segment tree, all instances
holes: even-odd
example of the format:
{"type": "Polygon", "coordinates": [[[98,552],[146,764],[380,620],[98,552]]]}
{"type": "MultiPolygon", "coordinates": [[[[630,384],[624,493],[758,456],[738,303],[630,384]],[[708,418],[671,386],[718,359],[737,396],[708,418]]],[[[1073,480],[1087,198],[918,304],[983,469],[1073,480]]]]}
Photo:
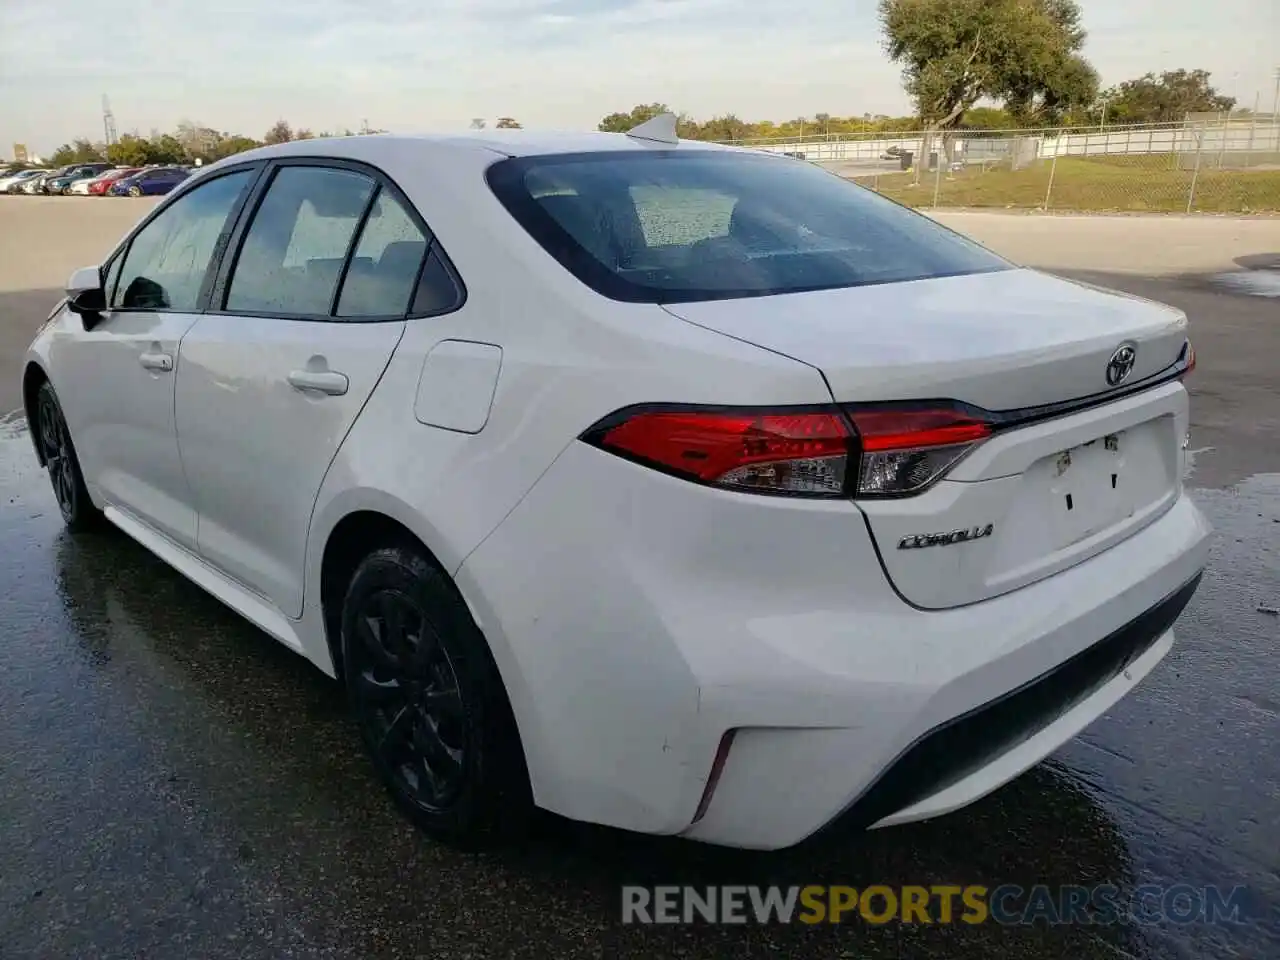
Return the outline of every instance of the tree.
{"type": "Polygon", "coordinates": [[[49,158],[49,162],[55,166],[62,166],[74,163],[87,163],[103,161],[105,156],[105,146],[91,143],[87,138],[79,138],[68,144],[64,144],[57,148],[49,158]]]}
{"type": "Polygon", "coordinates": [[[269,145],[278,144],[288,142],[294,139],[294,135],[290,126],[285,120],[281,119],[276,122],[266,133],[263,138],[263,143],[269,145]]]}
{"type": "Polygon", "coordinates": [[[164,134],[152,138],[148,146],[148,158],[147,162],[159,164],[173,164],[182,163],[187,160],[187,154],[181,142],[171,134],[164,134]]]}
{"type": "Polygon", "coordinates": [[[136,134],[123,134],[116,143],[109,145],[106,149],[107,160],[114,164],[124,166],[142,166],[150,162],[150,142],[136,134]]]}
{"type": "Polygon", "coordinates": [[[295,132],[293,139],[298,140],[303,140],[314,139],[316,135],[311,130],[306,128],[302,128],[295,132]]]}
{"type": "Polygon", "coordinates": [[[1052,116],[1079,101],[1090,102],[1098,86],[1093,68],[1079,54],[1085,37],[1076,0],[880,0],[880,17],[889,58],[903,65],[904,88],[914,101],[925,130],[924,154],[927,158],[934,133],[952,129],[981,98],[1004,102],[1013,113],[1024,118],[1052,116]]]}
{"type": "Polygon", "coordinates": [[[241,135],[231,135],[222,137],[215,147],[213,160],[221,159],[244,151],[254,149],[262,145],[257,141],[241,135]]]}
{"type": "Polygon", "coordinates": [[[612,113],[603,118],[598,125],[598,130],[605,132],[625,132],[661,114],[673,112],[666,104],[658,103],[643,105],[637,105],[628,113],[612,113]]]}
{"type": "Polygon", "coordinates": [[[699,136],[703,139],[721,142],[743,140],[750,136],[752,132],[751,127],[732,114],[728,114],[723,116],[712,118],[699,126],[699,136]]]}
{"type": "Polygon", "coordinates": [[[1158,76],[1148,73],[1134,80],[1126,81],[1102,94],[1099,101],[1105,105],[1107,116],[1120,123],[1146,123],[1181,122],[1189,113],[1229,113],[1236,103],[1235,98],[1221,95],[1210,83],[1210,72],[1201,69],[1191,70],[1180,69],[1175,71],[1166,71],[1158,76]]]}

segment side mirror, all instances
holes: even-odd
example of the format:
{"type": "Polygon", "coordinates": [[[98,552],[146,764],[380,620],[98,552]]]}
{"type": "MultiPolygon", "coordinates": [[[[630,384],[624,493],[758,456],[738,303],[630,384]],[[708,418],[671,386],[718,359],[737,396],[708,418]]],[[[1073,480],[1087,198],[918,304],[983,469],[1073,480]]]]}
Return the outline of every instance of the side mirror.
{"type": "Polygon", "coordinates": [[[66,287],[67,307],[73,312],[85,319],[86,326],[90,326],[106,308],[105,293],[103,289],[99,267],[83,267],[73,273],[66,287]]]}

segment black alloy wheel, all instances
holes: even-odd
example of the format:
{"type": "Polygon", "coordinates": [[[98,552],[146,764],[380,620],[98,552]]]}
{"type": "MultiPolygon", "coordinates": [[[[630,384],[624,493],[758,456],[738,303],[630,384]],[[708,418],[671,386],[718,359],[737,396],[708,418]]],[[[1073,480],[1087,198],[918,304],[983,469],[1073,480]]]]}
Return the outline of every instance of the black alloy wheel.
{"type": "Polygon", "coordinates": [[[36,421],[40,446],[60,512],[67,527],[73,530],[87,529],[95,525],[102,516],[89,497],[64,415],[52,385],[45,382],[38,392],[36,421]]]}
{"type": "Polygon", "coordinates": [[[528,782],[514,721],[488,647],[453,585],[412,546],[376,550],[361,563],[353,577],[343,608],[343,667],[353,713],[378,774],[401,807],[428,832],[447,840],[468,842],[497,834],[499,810],[504,821],[527,806],[528,782]]]}

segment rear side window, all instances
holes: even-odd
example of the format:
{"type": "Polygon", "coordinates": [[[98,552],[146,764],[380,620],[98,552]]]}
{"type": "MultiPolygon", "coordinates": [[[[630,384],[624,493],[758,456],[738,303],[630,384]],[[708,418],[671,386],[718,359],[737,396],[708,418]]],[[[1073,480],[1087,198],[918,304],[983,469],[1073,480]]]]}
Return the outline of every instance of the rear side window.
{"type": "Polygon", "coordinates": [[[329,316],[348,250],[377,184],[372,178],[346,169],[305,166],[285,166],[277,171],[248,229],[230,279],[225,308],[228,312],[261,313],[285,316],[329,316]]]}
{"type": "Polygon", "coordinates": [[[337,317],[344,318],[401,317],[407,312],[428,246],[428,239],[398,200],[384,191],[379,193],[371,208],[343,283],[338,303],[337,317]]]}
{"type": "Polygon", "coordinates": [[[520,224],[567,269],[598,292],[613,299],[652,303],[723,299],[906,281],[1011,269],[1010,264],[971,241],[868,190],[807,164],[747,152],[695,150],[624,151],[507,159],[491,166],[486,177],[495,194],[520,224]]]}

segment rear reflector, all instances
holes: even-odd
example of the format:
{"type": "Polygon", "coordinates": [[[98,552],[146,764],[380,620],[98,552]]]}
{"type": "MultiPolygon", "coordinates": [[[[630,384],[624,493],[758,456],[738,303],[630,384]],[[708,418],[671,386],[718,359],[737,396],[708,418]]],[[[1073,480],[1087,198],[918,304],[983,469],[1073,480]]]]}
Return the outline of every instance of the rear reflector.
{"type": "Polygon", "coordinates": [[[720,742],[701,797],[690,825],[696,824],[703,819],[709,808],[720,779],[737,730],[730,730],[723,735],[720,742]]]}

